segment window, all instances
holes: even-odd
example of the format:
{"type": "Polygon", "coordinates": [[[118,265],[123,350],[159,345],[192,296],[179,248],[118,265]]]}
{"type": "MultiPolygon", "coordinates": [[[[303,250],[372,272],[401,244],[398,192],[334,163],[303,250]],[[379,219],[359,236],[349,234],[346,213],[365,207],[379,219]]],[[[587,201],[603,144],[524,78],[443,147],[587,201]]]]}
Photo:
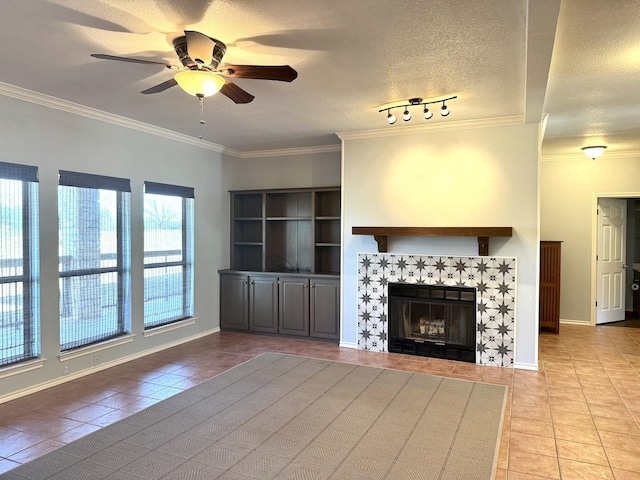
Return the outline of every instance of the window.
{"type": "Polygon", "coordinates": [[[183,187],[149,182],[145,182],[144,205],[144,325],[146,329],[173,322],[193,315],[193,224],[194,192],[193,188],[183,187]]]}
{"type": "Polygon", "coordinates": [[[37,167],[0,162],[0,366],[6,365],[33,358],[38,356],[39,297],[38,286],[38,219],[37,215],[38,199],[38,174],[37,167]]]}
{"type": "Polygon", "coordinates": [[[58,193],[59,237],[60,311],[60,342],[62,351],[98,342],[124,334],[130,326],[130,180],[65,171],[60,171],[58,193]]]}

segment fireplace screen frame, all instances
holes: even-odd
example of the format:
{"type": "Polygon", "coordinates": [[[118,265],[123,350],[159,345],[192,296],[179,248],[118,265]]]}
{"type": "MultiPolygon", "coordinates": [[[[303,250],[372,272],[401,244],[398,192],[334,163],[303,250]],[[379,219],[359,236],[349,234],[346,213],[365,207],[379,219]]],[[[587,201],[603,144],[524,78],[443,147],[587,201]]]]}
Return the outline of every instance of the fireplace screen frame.
{"type": "Polygon", "coordinates": [[[458,287],[439,285],[396,283],[388,283],[389,305],[389,352],[417,355],[476,363],[476,345],[477,289],[470,287],[458,287]]]}

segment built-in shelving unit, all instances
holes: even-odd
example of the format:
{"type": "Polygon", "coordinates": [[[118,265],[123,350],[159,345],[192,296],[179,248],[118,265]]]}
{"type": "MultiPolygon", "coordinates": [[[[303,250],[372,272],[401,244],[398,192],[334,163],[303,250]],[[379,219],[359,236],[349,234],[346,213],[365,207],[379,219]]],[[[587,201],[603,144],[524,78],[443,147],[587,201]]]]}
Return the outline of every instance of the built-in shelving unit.
{"type": "Polygon", "coordinates": [[[231,191],[232,213],[231,223],[232,227],[231,269],[244,271],[340,274],[340,250],[341,246],[340,229],[340,190],[337,186],[324,188],[248,191],[231,191]]]}
{"type": "Polygon", "coordinates": [[[221,329],[297,336],[336,341],[340,338],[340,324],[339,319],[341,226],[340,189],[336,187],[269,190],[231,192],[231,269],[220,271],[221,301],[221,329]]]}

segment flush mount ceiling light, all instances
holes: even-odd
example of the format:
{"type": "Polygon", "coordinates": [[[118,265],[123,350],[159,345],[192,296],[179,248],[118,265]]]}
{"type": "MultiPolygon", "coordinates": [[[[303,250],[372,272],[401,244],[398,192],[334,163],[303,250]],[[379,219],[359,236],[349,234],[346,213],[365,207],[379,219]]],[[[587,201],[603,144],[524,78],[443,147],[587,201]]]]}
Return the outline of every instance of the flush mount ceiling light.
{"type": "Polygon", "coordinates": [[[581,150],[590,158],[595,161],[604,151],[607,147],[608,146],[589,146],[585,147],[582,147],[581,150]]]}
{"type": "Polygon", "coordinates": [[[450,110],[446,103],[457,98],[457,96],[452,96],[443,99],[427,101],[423,101],[423,99],[418,97],[409,99],[404,103],[400,102],[391,106],[385,106],[378,111],[381,112],[387,112],[387,119],[389,124],[392,125],[396,123],[396,117],[392,112],[393,109],[404,109],[403,114],[403,121],[409,121],[412,117],[409,107],[423,107],[423,112],[424,119],[428,120],[433,117],[433,112],[428,107],[428,105],[437,104],[442,104],[440,111],[441,116],[445,117],[450,114],[450,110]]]}

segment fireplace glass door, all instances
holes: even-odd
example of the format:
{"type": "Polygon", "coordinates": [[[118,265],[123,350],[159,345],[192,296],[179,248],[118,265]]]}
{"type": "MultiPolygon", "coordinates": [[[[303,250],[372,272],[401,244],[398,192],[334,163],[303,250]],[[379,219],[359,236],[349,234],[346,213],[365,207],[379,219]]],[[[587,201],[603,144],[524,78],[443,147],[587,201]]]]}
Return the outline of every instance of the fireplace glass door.
{"type": "Polygon", "coordinates": [[[389,351],[475,362],[476,304],[476,291],[472,288],[464,288],[396,283],[389,285],[389,351]]]}

